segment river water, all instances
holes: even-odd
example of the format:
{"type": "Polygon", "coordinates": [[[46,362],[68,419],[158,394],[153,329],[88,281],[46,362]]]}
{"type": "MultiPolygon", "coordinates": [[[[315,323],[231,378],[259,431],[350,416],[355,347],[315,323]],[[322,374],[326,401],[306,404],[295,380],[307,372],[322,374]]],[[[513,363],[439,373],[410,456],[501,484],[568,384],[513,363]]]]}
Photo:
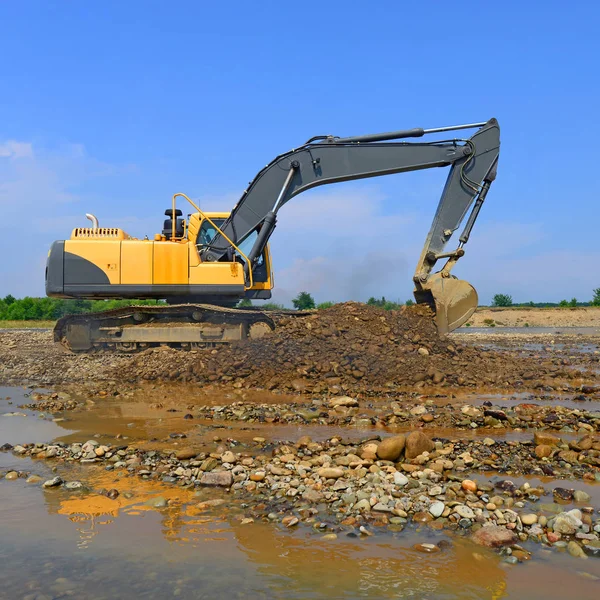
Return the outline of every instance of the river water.
{"type": "MultiPolygon", "coordinates": [[[[57,469],[65,479],[83,481],[92,492],[42,488],[39,483],[29,485],[24,478],[0,481],[0,598],[9,600],[90,599],[236,598],[301,599],[313,598],[526,599],[600,598],[600,559],[576,559],[563,552],[524,545],[534,552],[531,560],[515,566],[502,561],[502,557],[467,540],[427,528],[352,537],[340,530],[335,539],[325,538],[324,534],[306,527],[289,530],[279,524],[258,522],[243,524],[244,511],[219,490],[196,492],[110,472],[97,465],[68,467],[61,463],[57,469]],[[415,543],[438,542],[443,539],[452,543],[440,553],[425,555],[412,548],[415,543]],[[219,497],[227,502],[209,511],[196,508],[199,501],[219,497]],[[115,501],[97,492],[101,489],[116,489],[121,493],[115,501]],[[160,508],[152,506],[168,500],[170,505],[160,508]]],[[[17,406],[28,402],[24,388],[0,388],[0,444],[56,440],[85,441],[91,436],[89,415],[67,415],[67,420],[57,422],[17,406]]],[[[152,428],[149,420],[133,413],[122,414],[116,408],[95,412],[95,430],[109,442],[117,435],[146,437],[152,428]]],[[[0,452],[0,473],[15,470],[36,473],[47,479],[53,476],[52,461],[36,461],[0,452]]],[[[598,486],[589,486],[598,505],[598,486]]]]}

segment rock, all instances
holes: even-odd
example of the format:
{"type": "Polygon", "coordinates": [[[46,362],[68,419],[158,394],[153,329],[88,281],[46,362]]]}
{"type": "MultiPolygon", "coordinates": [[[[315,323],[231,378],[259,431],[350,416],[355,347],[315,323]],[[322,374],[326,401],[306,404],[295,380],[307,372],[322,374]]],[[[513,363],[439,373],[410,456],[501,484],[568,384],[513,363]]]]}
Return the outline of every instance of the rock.
{"type": "Polygon", "coordinates": [[[343,396],[341,397],[335,397],[329,401],[329,407],[334,408],[339,406],[348,407],[355,407],[359,405],[358,400],[347,396],[343,396]]]}
{"type": "Polygon", "coordinates": [[[567,545],[567,550],[571,556],[581,558],[588,558],[584,551],[582,547],[574,541],[569,541],[567,545]]]}
{"type": "Polygon", "coordinates": [[[107,494],[107,497],[114,500],[115,499],[120,495],[120,493],[117,489],[113,488],[114,489],[109,490],[107,494]]]}
{"type": "Polygon", "coordinates": [[[424,414],[427,412],[427,408],[423,405],[417,405],[410,410],[410,414],[414,416],[419,416],[424,414]]]}
{"type": "Polygon", "coordinates": [[[343,477],[344,473],[343,469],[339,468],[331,467],[323,467],[317,470],[317,476],[327,479],[335,479],[343,477]]]}
{"type": "Polygon", "coordinates": [[[62,478],[59,476],[57,476],[53,478],[44,482],[43,485],[44,488],[56,487],[60,486],[63,482],[62,478]]]}
{"type": "Polygon", "coordinates": [[[310,488],[302,494],[302,499],[308,502],[314,503],[318,503],[322,501],[324,497],[320,491],[310,488]]]}
{"type": "Polygon", "coordinates": [[[262,471],[257,471],[251,474],[250,476],[250,480],[255,482],[259,482],[264,480],[266,476],[266,472],[261,470],[262,471]]]}
{"type": "Polygon", "coordinates": [[[219,506],[225,503],[225,499],[213,499],[201,502],[196,505],[196,508],[200,510],[207,510],[207,509],[219,506]]]}
{"type": "Polygon", "coordinates": [[[299,519],[297,517],[293,516],[287,516],[282,519],[282,524],[287,527],[289,528],[294,526],[298,524],[299,523],[299,519]]]}
{"type": "Polygon", "coordinates": [[[407,459],[415,458],[424,452],[431,452],[435,447],[434,443],[421,431],[413,431],[406,437],[405,444],[405,454],[407,459]]]}
{"type": "Polygon", "coordinates": [[[564,450],[558,453],[558,457],[562,460],[568,463],[574,463],[579,462],[579,453],[575,451],[571,450],[564,450]]]}
{"type": "Polygon", "coordinates": [[[541,444],[535,447],[535,452],[536,456],[540,459],[549,457],[552,454],[553,450],[551,446],[545,444],[541,444]]]}
{"type": "Polygon", "coordinates": [[[360,457],[364,460],[375,460],[377,457],[378,444],[370,442],[363,445],[361,449],[360,457]]]}
{"type": "Polygon", "coordinates": [[[422,356],[429,356],[430,353],[429,352],[427,348],[423,347],[419,347],[418,350],[418,354],[422,356]]]}
{"type": "Polygon", "coordinates": [[[572,510],[568,512],[560,513],[555,519],[553,528],[554,532],[566,535],[572,535],[582,526],[582,522],[572,510]]]}
{"type": "Polygon", "coordinates": [[[145,502],[145,505],[155,508],[163,508],[167,506],[168,504],[167,500],[163,497],[158,497],[152,498],[149,500],[145,502]]]}
{"type": "Polygon", "coordinates": [[[437,501],[432,503],[429,507],[429,513],[435,518],[437,518],[441,516],[445,509],[445,505],[442,501],[437,501]]]}
{"type": "Polygon", "coordinates": [[[234,453],[230,451],[226,451],[221,455],[221,459],[222,463],[227,463],[234,464],[237,460],[237,459],[234,453]]]}
{"type": "Polygon", "coordinates": [[[580,503],[585,503],[589,502],[591,498],[589,494],[581,490],[575,490],[573,493],[573,498],[575,502],[580,503]]]}
{"type": "Polygon", "coordinates": [[[74,481],[66,482],[64,487],[69,490],[78,490],[83,488],[84,487],[82,483],[83,482],[78,481],[74,481]]]}
{"type": "Polygon", "coordinates": [[[573,500],[574,494],[574,490],[558,487],[553,490],[554,497],[569,502],[573,500]]]}
{"type": "Polygon", "coordinates": [[[394,484],[397,486],[402,487],[406,486],[409,482],[409,479],[403,474],[397,471],[393,473],[394,484]]]}
{"type": "Polygon", "coordinates": [[[487,437],[483,440],[484,445],[488,446],[492,446],[496,444],[495,440],[491,438],[487,437]]]}
{"type": "Polygon", "coordinates": [[[526,514],[521,516],[521,521],[524,525],[529,526],[534,524],[538,522],[538,517],[536,514],[530,513],[531,514],[526,514]]]}
{"type": "Polygon", "coordinates": [[[536,431],[534,434],[534,444],[539,445],[556,446],[561,443],[560,438],[550,433],[543,431],[536,431]]]}
{"type": "Polygon", "coordinates": [[[475,406],[469,405],[464,405],[461,409],[461,413],[473,419],[479,418],[483,416],[483,412],[475,406]]]}
{"type": "Polygon", "coordinates": [[[454,507],[454,512],[458,514],[460,517],[468,519],[475,519],[475,514],[471,508],[462,504],[460,504],[454,507]]]}
{"type": "Polygon", "coordinates": [[[406,440],[404,435],[399,435],[386,438],[377,446],[377,456],[382,460],[397,461],[404,449],[406,440]]]}
{"type": "Polygon", "coordinates": [[[477,491],[477,485],[475,481],[466,479],[462,481],[461,486],[464,490],[474,493],[477,491]]]}
{"type": "Polygon", "coordinates": [[[18,472],[14,471],[10,471],[5,475],[5,479],[8,480],[14,480],[18,479],[18,472]]]}
{"type": "Polygon", "coordinates": [[[218,463],[218,462],[215,458],[211,457],[209,457],[203,461],[199,467],[201,471],[208,472],[212,471],[213,469],[217,467],[218,463]]]}
{"type": "Polygon", "coordinates": [[[417,544],[413,545],[413,549],[414,549],[419,552],[426,553],[435,553],[440,552],[440,548],[437,545],[428,543],[420,543],[422,544],[417,544]]]}
{"type": "Polygon", "coordinates": [[[42,479],[40,476],[33,474],[28,477],[26,481],[27,483],[32,484],[38,483],[43,480],[42,479]]]}
{"type": "Polygon", "coordinates": [[[200,480],[200,485],[211,486],[217,486],[230,487],[233,482],[233,477],[230,471],[220,471],[218,472],[213,471],[209,472],[204,472],[200,480]]]}
{"type": "Polygon", "coordinates": [[[517,537],[515,533],[503,527],[495,525],[482,527],[472,534],[471,538],[476,544],[492,548],[512,545],[517,542],[517,537]]]}
{"type": "Polygon", "coordinates": [[[186,448],[179,450],[176,454],[176,458],[179,460],[187,460],[195,458],[198,454],[198,451],[195,450],[191,448],[186,448]]]}

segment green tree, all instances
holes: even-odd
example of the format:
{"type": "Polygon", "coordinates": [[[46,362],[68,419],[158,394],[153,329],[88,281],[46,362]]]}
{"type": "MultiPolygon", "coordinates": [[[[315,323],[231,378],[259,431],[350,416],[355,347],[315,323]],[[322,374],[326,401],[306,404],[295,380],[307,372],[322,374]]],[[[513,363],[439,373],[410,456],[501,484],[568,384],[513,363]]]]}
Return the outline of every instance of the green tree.
{"type": "Polygon", "coordinates": [[[10,294],[8,294],[3,300],[3,301],[7,306],[15,302],[16,301],[15,297],[10,294]]]}
{"type": "Polygon", "coordinates": [[[569,303],[569,306],[572,307],[576,307],[577,305],[577,300],[576,298],[572,298],[569,303]]]}
{"type": "Polygon", "coordinates": [[[508,307],[513,305],[513,301],[511,296],[507,294],[495,294],[492,301],[492,306],[497,307],[508,307]]]}
{"type": "Polygon", "coordinates": [[[405,303],[406,306],[410,306],[414,305],[414,301],[412,299],[408,299],[405,303]]]}
{"type": "Polygon", "coordinates": [[[569,302],[565,299],[559,302],[559,307],[567,307],[569,306],[569,302]]]}
{"type": "Polygon", "coordinates": [[[314,299],[308,292],[303,291],[298,294],[292,301],[294,308],[298,310],[303,310],[314,309],[316,306],[314,299]]]}
{"type": "Polygon", "coordinates": [[[600,288],[597,288],[593,290],[593,296],[591,304],[593,306],[600,306],[600,288]]]}

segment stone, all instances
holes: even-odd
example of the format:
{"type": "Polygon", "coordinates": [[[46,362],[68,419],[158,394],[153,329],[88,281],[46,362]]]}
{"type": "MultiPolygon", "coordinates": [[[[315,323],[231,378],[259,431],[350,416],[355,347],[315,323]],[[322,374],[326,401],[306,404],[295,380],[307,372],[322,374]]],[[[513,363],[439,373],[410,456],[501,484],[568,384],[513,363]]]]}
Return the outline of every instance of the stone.
{"type": "Polygon", "coordinates": [[[360,457],[364,460],[375,460],[377,457],[378,444],[370,442],[363,445],[361,449],[360,457]]]}
{"type": "Polygon", "coordinates": [[[479,418],[483,416],[483,412],[475,406],[469,405],[465,405],[461,407],[461,413],[473,419],[479,418]]]}
{"type": "Polygon", "coordinates": [[[429,356],[430,353],[429,352],[427,348],[423,347],[419,347],[418,350],[418,354],[422,356],[429,356]]]}
{"type": "Polygon", "coordinates": [[[574,463],[579,462],[579,453],[575,451],[571,450],[564,450],[558,453],[559,458],[564,461],[571,464],[574,463]]]}
{"type": "Polygon", "coordinates": [[[474,493],[477,491],[477,485],[475,481],[466,479],[462,481],[461,486],[464,490],[474,493]]]}
{"type": "Polygon", "coordinates": [[[397,461],[404,449],[406,439],[404,435],[399,435],[386,438],[377,446],[377,456],[382,460],[397,461]]]}
{"type": "Polygon", "coordinates": [[[204,472],[200,480],[200,485],[211,486],[215,486],[230,487],[233,482],[233,477],[230,471],[213,471],[209,472],[204,472]]]}
{"type": "Polygon", "coordinates": [[[496,444],[495,440],[491,438],[487,437],[483,440],[484,445],[488,446],[492,446],[496,444]]]}
{"type": "Polygon", "coordinates": [[[472,534],[471,538],[473,542],[479,545],[492,548],[496,548],[504,546],[509,546],[517,542],[517,537],[515,533],[503,527],[495,525],[491,525],[482,527],[472,534]]]}
{"type": "Polygon", "coordinates": [[[413,545],[413,549],[414,549],[419,552],[426,553],[436,553],[441,551],[439,547],[437,545],[428,543],[420,543],[422,544],[417,544],[413,545]]]}
{"type": "Polygon", "coordinates": [[[553,450],[551,446],[549,445],[544,444],[540,444],[535,447],[535,453],[537,458],[540,459],[549,457],[552,454],[553,450]]]}
{"type": "Polygon", "coordinates": [[[264,471],[256,471],[250,475],[250,480],[255,482],[259,482],[264,480],[266,476],[266,472],[264,471]]]}
{"type": "Polygon", "coordinates": [[[195,450],[191,448],[183,448],[185,449],[178,450],[176,454],[176,458],[179,460],[187,460],[195,458],[198,454],[198,451],[195,450]]]}
{"type": "Polygon", "coordinates": [[[59,476],[57,476],[53,478],[44,482],[43,487],[45,488],[56,487],[60,486],[63,482],[62,478],[59,476]]]}
{"type": "Polygon", "coordinates": [[[14,471],[10,471],[5,475],[5,479],[8,480],[14,480],[18,479],[18,472],[14,471]]]}
{"type": "Polygon", "coordinates": [[[358,400],[347,396],[342,396],[340,397],[335,397],[329,401],[329,407],[334,408],[339,406],[348,407],[355,407],[359,405],[358,400]]]}
{"type": "Polygon", "coordinates": [[[107,494],[107,497],[114,500],[115,499],[120,495],[120,493],[117,489],[113,488],[114,489],[109,490],[107,494]]]}
{"type": "Polygon", "coordinates": [[[534,524],[538,522],[538,517],[536,514],[530,513],[531,514],[526,514],[521,516],[521,521],[524,525],[529,526],[534,524]]]}
{"type": "Polygon", "coordinates": [[[32,484],[38,483],[43,480],[42,479],[40,476],[34,474],[29,476],[26,481],[27,483],[32,484]]]}
{"type": "Polygon", "coordinates": [[[445,509],[445,505],[442,501],[437,501],[432,503],[429,507],[429,513],[435,518],[437,518],[441,516],[445,509]]]}
{"type": "Polygon", "coordinates": [[[201,502],[196,505],[196,508],[200,510],[207,510],[207,509],[219,506],[225,503],[225,499],[213,499],[201,502]]]}
{"type": "Polygon", "coordinates": [[[145,505],[149,506],[153,508],[163,508],[167,506],[168,504],[167,500],[163,497],[158,497],[152,498],[145,502],[145,505]]]}
{"type": "Polygon", "coordinates": [[[537,445],[541,445],[556,446],[562,442],[559,437],[547,432],[543,431],[538,431],[534,433],[534,443],[537,445]]]}
{"type": "Polygon", "coordinates": [[[475,514],[471,508],[463,504],[460,504],[454,507],[454,512],[458,514],[461,517],[467,519],[475,519],[475,514]]]}
{"type": "Polygon", "coordinates": [[[422,431],[413,431],[406,437],[405,444],[405,454],[407,459],[412,459],[418,456],[424,452],[432,452],[435,448],[434,444],[422,431]]]}
{"type": "Polygon", "coordinates": [[[320,491],[310,488],[306,490],[302,495],[302,499],[308,502],[315,503],[321,502],[324,498],[324,495],[320,491]]]}
{"type": "Polygon", "coordinates": [[[81,481],[71,481],[66,483],[65,484],[65,488],[69,490],[78,490],[83,488],[84,487],[81,481]]]}
{"type": "Polygon", "coordinates": [[[201,471],[205,472],[209,472],[216,468],[218,464],[218,462],[215,458],[211,457],[209,457],[202,462],[199,468],[201,471]]]}
{"type": "Polygon", "coordinates": [[[344,472],[342,468],[328,467],[323,467],[317,470],[317,476],[327,479],[336,479],[343,476],[344,472]]]}
{"type": "Polygon", "coordinates": [[[587,556],[583,549],[577,542],[573,541],[569,541],[567,545],[567,550],[571,556],[579,558],[587,558],[587,556]]]}
{"type": "Polygon", "coordinates": [[[566,535],[573,535],[579,528],[582,524],[582,522],[572,510],[568,512],[560,513],[555,519],[553,528],[554,532],[566,535]]]}
{"type": "Polygon", "coordinates": [[[589,502],[591,498],[589,494],[581,490],[575,490],[573,493],[573,497],[576,503],[585,503],[589,502]]]}
{"type": "Polygon", "coordinates": [[[297,517],[293,516],[287,516],[282,519],[282,524],[287,527],[289,528],[294,526],[298,524],[299,523],[299,519],[297,517]]]}
{"type": "Polygon", "coordinates": [[[237,459],[234,453],[230,451],[226,451],[221,455],[221,459],[222,463],[228,463],[232,464],[236,462],[238,460],[237,459]]]}

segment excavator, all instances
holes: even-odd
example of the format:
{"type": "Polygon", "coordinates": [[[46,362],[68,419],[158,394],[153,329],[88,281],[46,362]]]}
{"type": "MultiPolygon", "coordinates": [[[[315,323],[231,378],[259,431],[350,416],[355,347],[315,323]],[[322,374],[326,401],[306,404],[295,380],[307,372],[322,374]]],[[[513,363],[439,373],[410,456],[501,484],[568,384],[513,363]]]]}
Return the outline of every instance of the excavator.
{"type": "Polygon", "coordinates": [[[242,299],[269,299],[274,285],[269,240],[276,226],[278,213],[291,199],[316,186],[438,167],[449,167],[448,177],[413,277],[415,301],[431,305],[441,336],[464,324],[477,308],[478,298],[474,287],[452,275],[452,269],[465,252],[464,248],[496,174],[500,145],[498,121],[492,117],[489,121],[428,129],[420,128],[350,137],[314,136],[301,146],[279,155],[259,171],[230,213],[205,212],[183,193],[174,194],[162,231],[151,239],[136,239],[117,227],[100,227],[95,215],[86,215],[93,226],[73,229],[70,239],[52,243],[46,269],[46,294],[51,297],[85,299],[159,299],[167,302],[63,317],[55,326],[54,339],[71,351],[82,352],[106,348],[130,353],[159,344],[188,349],[248,339],[258,339],[275,329],[273,314],[258,308],[235,308],[242,299]],[[475,128],[472,137],[415,142],[403,140],[453,132],[475,128]],[[451,251],[445,248],[469,212],[467,221],[451,251]],[[176,199],[184,198],[194,210],[185,219],[176,199]],[[437,262],[446,260],[441,269],[434,271],[437,262]]]}

